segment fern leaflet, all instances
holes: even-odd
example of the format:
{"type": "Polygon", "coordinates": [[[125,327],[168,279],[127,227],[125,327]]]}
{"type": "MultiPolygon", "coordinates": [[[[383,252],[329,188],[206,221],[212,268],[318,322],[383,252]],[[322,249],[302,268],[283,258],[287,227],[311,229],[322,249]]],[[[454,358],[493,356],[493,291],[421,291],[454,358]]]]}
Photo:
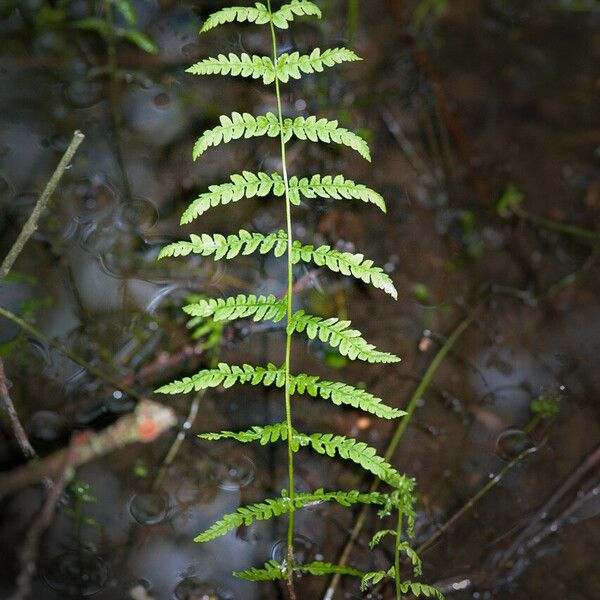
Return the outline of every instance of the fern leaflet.
{"type": "MultiPolygon", "coordinates": [[[[247,365],[239,366],[220,363],[216,369],[203,370],[196,374],[168,384],[156,390],[156,393],[169,394],[180,394],[212,388],[222,385],[226,388],[230,387],[237,383],[249,383],[253,385],[275,386],[279,388],[283,387],[285,383],[285,370],[272,364],[266,367],[247,365]]],[[[342,382],[335,382],[320,380],[318,376],[310,376],[306,374],[299,374],[290,376],[290,383],[291,393],[307,394],[313,397],[320,397],[337,405],[348,405],[386,419],[391,419],[404,416],[407,412],[384,405],[382,400],[365,391],[342,382]]]]}
{"type": "Polygon", "coordinates": [[[257,2],[254,7],[230,7],[222,9],[210,15],[206,20],[201,29],[201,33],[206,32],[220,25],[233,22],[248,22],[260,25],[269,23],[270,19],[269,11],[265,5],[257,2]]]}
{"type": "Polygon", "coordinates": [[[301,310],[294,313],[292,320],[288,325],[288,332],[306,332],[309,338],[313,340],[317,338],[321,341],[328,344],[337,349],[342,355],[354,360],[358,359],[373,363],[394,363],[399,362],[400,358],[389,353],[377,351],[374,346],[366,341],[357,330],[349,329],[351,322],[347,320],[340,320],[336,318],[323,318],[307,314],[301,310]]]}
{"type": "MultiPolygon", "coordinates": [[[[194,161],[210,148],[244,137],[245,139],[265,136],[273,138],[278,137],[281,132],[281,128],[278,117],[274,114],[269,112],[264,115],[254,116],[249,113],[232,112],[231,116],[223,115],[219,117],[220,125],[204,132],[194,145],[193,154],[194,161]]],[[[285,118],[283,127],[284,141],[288,142],[294,135],[299,139],[315,142],[335,143],[352,148],[367,160],[371,160],[368,144],[363,138],[347,129],[340,127],[337,120],[330,120],[311,116],[307,117],[285,118]]]]}
{"type": "Polygon", "coordinates": [[[240,294],[236,297],[230,297],[226,299],[203,299],[199,301],[185,306],[183,310],[189,315],[204,318],[211,317],[216,321],[221,321],[252,317],[255,321],[266,320],[281,321],[286,315],[286,300],[279,300],[273,295],[266,296],[244,295],[240,294]]]}
{"type": "MultiPolygon", "coordinates": [[[[248,526],[256,521],[265,520],[281,515],[290,511],[293,503],[285,491],[280,498],[268,499],[255,504],[238,508],[235,512],[227,514],[205,531],[195,538],[195,542],[207,542],[224,535],[243,525],[248,526]]],[[[355,490],[347,492],[343,491],[325,492],[322,488],[310,493],[296,493],[294,500],[294,508],[298,509],[308,506],[318,505],[325,502],[334,502],[347,507],[357,503],[370,504],[385,504],[385,495],[377,492],[362,493],[355,490]]]]}
{"type": "Polygon", "coordinates": [[[292,0],[290,3],[283,6],[273,14],[273,24],[277,27],[283,29],[288,29],[288,23],[293,21],[296,16],[314,16],[320,19],[322,15],[321,11],[316,4],[308,0],[292,0]]]}
{"type": "MultiPolygon", "coordinates": [[[[273,581],[285,579],[286,575],[286,566],[274,561],[270,561],[264,565],[263,569],[253,568],[240,572],[234,572],[233,576],[250,581],[273,581]]],[[[318,561],[306,564],[297,564],[293,566],[294,573],[305,573],[318,576],[334,574],[347,575],[359,577],[363,576],[362,572],[349,567],[318,561]]]]}
{"type": "MultiPolygon", "coordinates": [[[[262,172],[254,173],[245,170],[242,174],[231,175],[231,182],[209,186],[209,191],[202,194],[192,202],[182,215],[181,224],[187,224],[213,207],[239,201],[244,198],[263,197],[272,194],[277,197],[283,197],[285,193],[285,187],[282,176],[277,173],[270,175],[262,172]]],[[[313,175],[309,178],[300,178],[292,176],[289,181],[290,202],[299,206],[302,197],[309,199],[355,199],[378,206],[382,211],[386,213],[386,205],[380,194],[365,186],[346,179],[342,175],[332,176],[313,175]]]]}
{"type": "Polygon", "coordinates": [[[250,55],[246,53],[239,55],[230,52],[228,55],[220,54],[216,57],[211,57],[202,60],[185,70],[186,72],[195,75],[224,75],[239,76],[247,78],[262,79],[265,85],[272,83],[275,79],[275,68],[272,61],[269,57],[263,56],[250,55]]]}
{"type": "Polygon", "coordinates": [[[277,61],[276,72],[277,78],[283,83],[287,83],[290,78],[295,79],[301,79],[302,73],[309,74],[323,71],[325,67],[331,67],[346,62],[352,62],[362,60],[354,52],[341,46],[340,48],[327,49],[323,51],[319,48],[315,48],[310,55],[302,55],[298,52],[294,52],[290,54],[286,53],[280,55],[277,61]]]}
{"type": "MultiPolygon", "coordinates": [[[[423,583],[409,581],[405,581],[400,584],[400,591],[404,594],[409,593],[416,597],[423,596],[429,598],[435,598],[438,600],[444,600],[444,595],[434,587],[423,583]]],[[[361,581],[361,590],[365,591],[369,585],[375,585],[388,578],[392,579],[395,578],[395,569],[392,565],[388,571],[375,571],[364,574],[361,581]]]]}
{"type": "MultiPolygon", "coordinates": [[[[287,247],[287,234],[283,231],[266,235],[241,230],[236,234],[225,236],[219,234],[199,236],[193,233],[188,241],[175,242],[163,248],[158,258],[185,256],[192,253],[208,256],[214,255],[216,260],[223,258],[229,259],[240,255],[249,255],[257,251],[264,254],[274,250],[276,257],[285,254],[287,247]]],[[[336,273],[354,277],[374,286],[397,299],[397,291],[391,279],[381,267],[374,266],[372,260],[365,259],[364,255],[336,250],[327,245],[316,247],[302,244],[295,240],[292,251],[292,263],[313,262],[318,266],[327,268],[336,273]]]]}
{"type": "MultiPolygon", "coordinates": [[[[375,449],[357,440],[338,435],[317,433],[311,434],[305,434],[294,430],[291,446],[293,451],[297,452],[299,448],[309,446],[319,454],[325,454],[331,457],[338,455],[342,458],[356,463],[383,481],[394,487],[400,486],[403,478],[398,471],[377,454],[375,449]]],[[[218,433],[199,434],[199,438],[208,440],[231,439],[244,443],[258,441],[263,445],[280,441],[286,441],[288,437],[286,423],[279,423],[272,425],[262,426],[253,426],[250,430],[239,432],[226,431],[218,433]]]]}

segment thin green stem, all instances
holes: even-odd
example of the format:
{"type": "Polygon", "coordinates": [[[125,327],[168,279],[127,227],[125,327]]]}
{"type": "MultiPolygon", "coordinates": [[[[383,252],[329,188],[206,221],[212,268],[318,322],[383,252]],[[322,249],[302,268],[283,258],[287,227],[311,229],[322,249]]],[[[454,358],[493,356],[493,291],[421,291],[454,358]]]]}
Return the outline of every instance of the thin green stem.
{"type": "Polygon", "coordinates": [[[395,556],[394,565],[395,586],[396,592],[396,600],[402,600],[401,586],[400,569],[400,548],[402,535],[403,515],[402,511],[398,510],[398,519],[396,531],[395,556]]]}
{"type": "MultiPolygon", "coordinates": [[[[290,372],[292,331],[288,330],[286,334],[285,367],[285,401],[287,436],[288,464],[289,491],[290,507],[287,536],[288,574],[288,586],[291,598],[295,597],[292,579],[293,573],[292,569],[293,555],[294,521],[295,503],[293,451],[292,446],[293,434],[291,410],[291,397],[290,372]]],[[[291,322],[293,311],[293,265],[292,260],[293,236],[289,187],[286,158],[286,151],[282,105],[279,81],[276,73],[275,86],[280,133],[280,144],[282,168],[282,176],[284,181],[287,237],[287,321],[291,322]]],[[[270,26],[274,65],[277,65],[278,55],[275,28],[271,17],[270,26]]],[[[267,0],[268,11],[272,16],[271,0],[267,0]]]]}
{"type": "Polygon", "coordinates": [[[520,217],[527,220],[541,227],[561,233],[590,241],[595,245],[600,243],[600,231],[589,230],[570,224],[556,221],[531,213],[519,206],[515,206],[512,211],[520,217]]]}

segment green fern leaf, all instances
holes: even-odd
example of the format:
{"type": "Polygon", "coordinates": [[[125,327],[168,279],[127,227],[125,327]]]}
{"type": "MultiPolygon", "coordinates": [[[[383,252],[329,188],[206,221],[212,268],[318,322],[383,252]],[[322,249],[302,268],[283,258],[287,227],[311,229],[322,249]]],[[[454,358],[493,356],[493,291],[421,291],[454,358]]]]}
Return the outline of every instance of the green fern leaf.
{"type": "Polygon", "coordinates": [[[196,317],[211,317],[216,321],[222,321],[253,317],[254,321],[267,320],[278,322],[286,316],[287,302],[283,300],[278,300],[274,295],[264,296],[246,295],[241,294],[235,297],[212,299],[203,299],[197,302],[184,306],[183,310],[189,315],[196,317]]]}
{"type": "Polygon", "coordinates": [[[239,76],[247,78],[262,79],[265,85],[272,83],[275,79],[275,69],[272,59],[266,56],[251,56],[245,52],[240,55],[229,53],[228,55],[220,54],[216,57],[212,57],[204,59],[185,70],[188,73],[201,76],[208,75],[224,75],[239,76]]]}
{"type": "Polygon", "coordinates": [[[380,399],[365,391],[342,382],[336,382],[321,380],[317,377],[301,374],[293,377],[292,382],[294,386],[294,390],[301,394],[306,393],[313,397],[319,397],[328,400],[337,405],[348,405],[385,419],[392,419],[404,416],[407,412],[384,405],[380,399]]]}
{"type": "MultiPolygon", "coordinates": [[[[159,254],[158,258],[186,256],[192,253],[208,256],[214,255],[215,259],[232,258],[240,254],[249,255],[257,251],[264,255],[274,249],[276,257],[282,256],[287,251],[287,234],[283,231],[266,235],[241,230],[237,233],[226,237],[219,234],[212,235],[204,234],[200,236],[192,234],[189,241],[180,241],[164,247],[159,254]]],[[[339,251],[325,245],[316,248],[311,245],[304,245],[295,240],[292,252],[292,263],[313,262],[318,266],[325,267],[336,273],[354,277],[374,286],[397,299],[397,291],[390,277],[379,267],[373,265],[373,261],[364,259],[364,255],[339,251]]],[[[185,214],[185,219],[190,218],[190,214],[185,214]]]]}
{"type": "MultiPolygon", "coordinates": [[[[273,138],[279,136],[281,131],[279,120],[275,114],[269,112],[264,115],[254,116],[248,113],[233,112],[231,116],[220,115],[220,125],[204,132],[194,145],[193,154],[194,161],[210,148],[236,139],[267,136],[273,138]]],[[[307,118],[299,117],[292,119],[287,117],[284,121],[284,142],[289,141],[293,135],[302,140],[309,140],[315,142],[335,143],[352,148],[367,160],[371,161],[369,148],[367,142],[357,134],[339,126],[338,121],[312,116],[307,118]]]]}
{"type": "Polygon", "coordinates": [[[361,580],[361,591],[365,591],[369,585],[376,585],[385,579],[390,578],[394,578],[395,569],[392,567],[387,571],[382,571],[384,570],[368,572],[364,574],[361,580]]]}
{"type": "MultiPolygon", "coordinates": [[[[198,373],[166,385],[156,390],[156,393],[167,394],[180,394],[212,388],[222,385],[227,388],[237,383],[248,383],[252,385],[276,386],[281,389],[285,384],[285,370],[272,364],[265,367],[245,364],[241,367],[224,363],[220,363],[217,368],[204,370],[198,373]]],[[[384,405],[382,400],[365,391],[354,387],[342,382],[333,382],[319,379],[319,377],[304,374],[290,376],[290,383],[291,393],[307,394],[313,397],[320,397],[330,401],[337,405],[348,405],[386,419],[392,419],[404,416],[407,412],[384,405]]]]}
{"type": "Polygon", "coordinates": [[[279,80],[284,83],[288,82],[290,78],[295,79],[301,79],[302,73],[309,74],[323,71],[325,67],[331,67],[346,62],[352,62],[362,60],[354,52],[345,48],[341,47],[321,51],[320,48],[315,48],[310,55],[302,55],[298,52],[294,52],[290,54],[286,53],[279,56],[277,60],[276,70],[276,75],[279,80]]]}
{"type": "Polygon", "coordinates": [[[368,144],[362,137],[344,128],[340,127],[337,120],[330,120],[323,118],[318,119],[314,116],[305,117],[297,117],[293,120],[288,118],[284,120],[284,138],[287,142],[294,134],[298,139],[307,140],[314,142],[335,143],[349,147],[355,150],[365,159],[370,162],[371,158],[368,144]]]}
{"type": "Polygon", "coordinates": [[[294,20],[296,16],[314,16],[319,19],[321,18],[322,14],[318,6],[314,3],[308,0],[293,0],[290,3],[283,6],[273,14],[273,23],[277,28],[286,29],[290,26],[288,24],[294,20]]]}
{"type": "Polygon", "coordinates": [[[280,197],[285,194],[285,186],[282,177],[276,173],[271,175],[261,172],[255,174],[251,172],[245,171],[241,174],[232,175],[229,182],[222,184],[210,186],[208,192],[202,194],[189,205],[181,219],[181,225],[186,224],[205,213],[209,208],[238,201],[243,198],[264,197],[270,194],[280,197]]]}
{"type": "Polygon", "coordinates": [[[347,575],[351,576],[362,577],[363,573],[358,570],[353,568],[320,561],[315,561],[309,564],[299,565],[294,567],[294,572],[306,573],[311,575],[320,576],[334,574],[347,575]]]}
{"type": "Polygon", "coordinates": [[[384,537],[389,535],[394,536],[396,535],[396,531],[389,529],[387,530],[381,530],[375,533],[369,543],[369,547],[372,549],[376,547],[380,543],[384,537]]]}
{"type": "Polygon", "coordinates": [[[189,241],[182,241],[171,244],[162,249],[158,258],[185,256],[191,253],[207,256],[214,255],[215,260],[234,258],[240,254],[249,255],[257,251],[261,254],[265,254],[273,250],[277,257],[282,256],[287,251],[287,235],[282,231],[265,235],[257,233],[250,233],[245,230],[240,230],[237,234],[233,234],[226,237],[220,234],[204,234],[200,236],[192,234],[189,241]]]}
{"type": "Polygon", "coordinates": [[[300,204],[300,200],[301,196],[310,199],[320,198],[327,199],[356,199],[367,203],[371,203],[377,206],[385,213],[386,209],[385,202],[381,195],[369,188],[361,184],[356,184],[353,180],[345,179],[343,175],[331,176],[323,176],[316,174],[309,178],[305,177],[300,179],[296,176],[292,176],[289,181],[290,200],[294,204],[300,204]]]}
{"type": "MultiPolygon", "coordinates": [[[[344,566],[320,561],[314,561],[314,562],[302,565],[294,565],[292,570],[296,573],[308,574],[318,576],[336,574],[362,577],[363,573],[359,570],[344,566]]],[[[256,582],[261,581],[274,581],[281,580],[286,578],[286,566],[274,561],[270,561],[264,565],[263,569],[253,568],[239,572],[234,572],[233,575],[238,578],[256,582]]]]}
{"type": "Polygon", "coordinates": [[[247,22],[254,23],[258,25],[269,23],[270,19],[269,11],[265,5],[257,2],[254,7],[230,7],[222,9],[210,15],[206,20],[200,32],[204,33],[218,26],[233,22],[247,22]]]}
{"type": "MultiPolygon", "coordinates": [[[[267,520],[289,512],[293,504],[285,490],[280,498],[268,499],[255,504],[238,508],[235,512],[227,514],[205,531],[195,538],[195,542],[207,542],[224,535],[243,525],[248,526],[256,521],[267,520]]],[[[385,504],[386,496],[377,492],[363,493],[354,490],[347,492],[343,491],[325,492],[322,488],[310,493],[296,493],[294,500],[294,508],[298,509],[309,506],[317,505],[326,502],[334,502],[347,507],[357,503],[370,504],[385,504]]]]}
{"type": "MultiPolygon", "coordinates": [[[[404,594],[409,593],[416,597],[423,596],[429,598],[435,598],[438,600],[444,600],[444,595],[438,590],[432,586],[417,582],[405,581],[400,584],[400,592],[404,594]]],[[[361,581],[361,590],[365,591],[369,585],[375,585],[388,578],[395,579],[395,569],[392,565],[388,571],[375,571],[364,574],[361,581]]]]}
{"type": "Polygon", "coordinates": [[[371,363],[394,363],[399,362],[400,358],[392,354],[378,351],[362,337],[360,332],[349,328],[351,322],[346,320],[340,320],[336,318],[323,318],[307,314],[302,310],[295,312],[287,328],[288,333],[305,331],[311,341],[317,338],[335,348],[343,355],[353,360],[362,360],[371,363]]]}
{"type": "Polygon", "coordinates": [[[238,572],[233,572],[233,576],[244,580],[256,582],[273,581],[282,580],[286,578],[287,574],[286,566],[275,561],[271,561],[264,564],[264,568],[253,568],[238,572]]]}
{"type": "MultiPolygon", "coordinates": [[[[311,434],[306,434],[293,430],[292,451],[297,452],[299,448],[309,446],[319,454],[325,454],[331,457],[338,455],[341,459],[349,460],[359,465],[393,487],[399,487],[402,483],[403,478],[398,471],[377,454],[375,449],[357,440],[338,435],[317,433],[311,434]]],[[[206,440],[233,439],[243,443],[258,441],[263,445],[288,440],[287,423],[278,423],[273,425],[262,426],[253,426],[250,430],[238,432],[225,431],[218,433],[201,434],[199,437],[206,440]]]]}
{"type": "MultiPolygon", "coordinates": [[[[232,175],[230,182],[209,186],[209,191],[202,194],[190,204],[182,216],[181,224],[187,224],[213,207],[239,201],[243,198],[264,197],[272,194],[277,197],[283,197],[285,193],[285,187],[283,179],[278,173],[269,174],[262,172],[255,173],[244,171],[243,173],[232,175]]],[[[289,187],[290,199],[293,204],[299,205],[302,197],[309,199],[321,198],[326,199],[355,199],[378,206],[382,211],[386,212],[385,202],[380,194],[365,186],[346,179],[341,175],[333,176],[314,175],[310,178],[298,179],[295,175],[289,179],[289,187]]]]}
{"type": "MultiPolygon", "coordinates": [[[[400,587],[401,592],[405,594],[409,593],[416,597],[424,596],[428,598],[435,598],[439,600],[444,600],[444,595],[439,590],[432,586],[425,584],[416,582],[406,581],[401,584],[400,587]]],[[[392,569],[392,573],[391,577],[395,577],[393,566],[392,569]]]]}

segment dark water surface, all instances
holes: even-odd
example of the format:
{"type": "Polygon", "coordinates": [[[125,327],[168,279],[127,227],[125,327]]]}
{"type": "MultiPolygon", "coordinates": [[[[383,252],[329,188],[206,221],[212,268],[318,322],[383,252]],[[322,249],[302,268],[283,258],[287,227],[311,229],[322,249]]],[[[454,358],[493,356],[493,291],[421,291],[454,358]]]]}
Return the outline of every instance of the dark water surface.
{"type": "MultiPolygon", "coordinates": [[[[449,354],[424,396],[394,458],[394,465],[417,479],[420,497],[416,544],[420,544],[526,447],[537,447],[424,553],[424,580],[439,585],[451,599],[490,598],[591,600],[600,597],[599,471],[595,463],[572,487],[560,487],[600,442],[600,298],[598,244],[524,218],[501,218],[494,206],[510,182],[524,195],[523,207],[532,215],[598,232],[600,228],[600,12],[559,3],[460,0],[418,28],[413,49],[397,16],[404,3],[384,0],[359,1],[360,24],[346,23],[347,2],[328,0],[324,24],[297,28],[283,36],[284,49],[337,45],[351,37],[364,62],[287,85],[284,111],[322,114],[369,135],[374,157],[372,166],[332,147],[293,143],[288,150],[292,174],[341,172],[382,192],[388,204],[388,216],[360,203],[307,203],[294,211],[296,237],[306,243],[329,243],[362,252],[390,271],[401,296],[397,303],[375,290],[319,272],[298,297],[299,309],[351,319],[373,344],[404,357],[400,366],[341,364],[319,344],[297,342],[293,369],[364,385],[393,406],[404,407],[438,348],[483,296],[477,317],[449,354]],[[541,396],[558,402],[558,414],[532,424],[531,403],[541,396]],[[441,88],[462,129],[457,135],[437,100],[441,88]],[[538,512],[558,490],[559,498],[547,515],[538,512]]],[[[186,229],[178,229],[179,214],[198,193],[242,170],[277,170],[276,148],[271,140],[227,144],[192,163],[192,142],[223,113],[273,111],[274,95],[257,83],[188,76],[183,70],[197,59],[220,52],[265,50],[264,40],[256,27],[235,26],[198,38],[202,17],[221,2],[135,2],[140,27],[158,43],[159,53],[151,56],[125,43],[119,46],[116,96],[111,98],[104,43],[93,32],[39,26],[40,1],[0,7],[0,256],[9,249],[76,128],[87,136],[39,229],[14,268],[28,277],[0,286],[0,306],[26,315],[44,332],[107,373],[147,396],[159,385],[209,363],[208,352],[197,354],[180,307],[188,294],[280,293],[285,282],[284,264],[271,256],[219,262],[195,258],[156,263],[160,246],[193,232],[274,231],[286,223],[282,203],[276,199],[248,200],[212,210],[186,229]]],[[[98,501],[81,509],[95,524],[83,524],[78,538],[72,517],[73,493],[66,495],[43,541],[31,598],[244,599],[285,597],[276,586],[246,584],[230,574],[284,556],[284,521],[261,523],[202,546],[191,539],[227,511],[277,493],[287,485],[284,449],[201,442],[192,434],[284,420],[281,394],[245,387],[208,392],[178,455],[154,490],[152,485],[176,432],[169,432],[153,444],[129,446],[79,469],[76,479],[89,484],[98,501]]],[[[132,400],[32,336],[25,335],[5,361],[13,399],[36,450],[43,455],[67,444],[72,430],[104,427],[133,408],[132,400]]],[[[314,400],[298,398],[294,409],[297,429],[357,436],[384,451],[394,426],[314,400]]],[[[336,562],[352,524],[353,511],[325,505],[299,513],[297,549],[304,559],[336,562]]],[[[0,598],[9,597],[19,570],[18,548],[43,499],[43,488],[28,487],[2,501],[0,598]]],[[[234,364],[283,362],[283,329],[241,324],[225,329],[221,359],[234,364]]],[[[369,487],[353,467],[305,453],[297,461],[298,489],[369,487]]],[[[393,557],[385,545],[371,552],[366,545],[379,522],[370,517],[349,562],[364,570],[386,569],[393,557]]],[[[0,459],[5,470],[18,465],[19,453],[5,420],[0,441],[0,459]]],[[[336,598],[393,598],[392,589],[382,587],[362,596],[355,581],[346,581],[336,598]]],[[[306,578],[299,581],[300,598],[322,598],[325,582],[306,578]]],[[[174,406],[183,424],[191,396],[159,398],[174,406]]],[[[95,10],[93,2],[71,2],[68,22],[95,10]]],[[[16,340],[17,327],[0,319],[0,345],[16,340]]]]}

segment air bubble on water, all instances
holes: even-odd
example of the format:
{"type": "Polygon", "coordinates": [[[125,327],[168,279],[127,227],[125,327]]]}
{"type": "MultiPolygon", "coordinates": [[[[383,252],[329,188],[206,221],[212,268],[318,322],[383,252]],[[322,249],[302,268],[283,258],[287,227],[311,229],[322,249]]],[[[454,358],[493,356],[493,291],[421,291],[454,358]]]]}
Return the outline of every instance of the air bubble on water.
{"type": "Polygon", "coordinates": [[[29,419],[26,426],[26,430],[29,438],[33,442],[51,443],[61,439],[67,431],[68,425],[65,418],[52,411],[42,410],[34,413],[29,419]]]}
{"type": "Polygon", "coordinates": [[[107,584],[110,573],[108,564],[101,557],[86,551],[80,552],[68,551],[52,559],[46,566],[43,573],[43,578],[49,587],[69,597],[85,597],[94,595],[103,589],[107,584]]]}
{"type": "Polygon", "coordinates": [[[497,436],[495,447],[496,453],[502,460],[510,461],[514,459],[527,449],[534,448],[535,446],[530,437],[522,430],[517,428],[512,427],[506,429],[497,436]]]}
{"type": "Polygon", "coordinates": [[[199,58],[202,53],[200,43],[196,42],[185,43],[181,48],[181,52],[184,57],[188,60],[195,60],[199,58]]]}
{"type": "Polygon", "coordinates": [[[303,111],[307,108],[307,104],[305,100],[303,99],[297,99],[295,103],[295,109],[298,111],[303,111]]]}
{"type": "Polygon", "coordinates": [[[76,109],[90,108],[101,101],[103,96],[103,92],[102,85],[99,81],[82,78],[63,84],[63,96],[70,107],[76,109]]]}
{"type": "Polygon", "coordinates": [[[172,100],[169,94],[165,92],[161,92],[154,97],[153,102],[154,106],[160,110],[164,110],[168,109],[170,105],[172,100]]]}
{"type": "Polygon", "coordinates": [[[131,499],[129,505],[129,511],[132,517],[139,523],[143,525],[155,525],[164,521],[168,514],[170,505],[170,499],[168,494],[163,490],[159,490],[149,493],[139,493],[134,495],[131,499]]]}
{"type": "MultiPolygon", "coordinates": [[[[295,535],[293,541],[294,555],[294,559],[300,563],[308,563],[315,560],[314,554],[314,542],[305,536],[301,535],[295,535]]],[[[284,563],[287,558],[287,539],[281,538],[276,541],[272,547],[270,553],[271,559],[279,563],[284,563]]]]}
{"type": "Polygon", "coordinates": [[[149,200],[142,198],[131,198],[133,199],[121,202],[114,213],[114,223],[118,229],[129,231],[146,232],[154,227],[158,220],[159,216],[157,207],[149,200]]]}
{"type": "Polygon", "coordinates": [[[229,590],[224,590],[215,584],[211,582],[202,581],[195,577],[186,577],[178,583],[175,588],[173,596],[175,600],[233,600],[234,596],[229,590]]]}
{"type": "Polygon", "coordinates": [[[228,491],[236,491],[247,486],[254,480],[255,470],[255,466],[252,460],[248,457],[244,455],[234,455],[225,458],[219,465],[217,472],[218,488],[228,491]]]}

